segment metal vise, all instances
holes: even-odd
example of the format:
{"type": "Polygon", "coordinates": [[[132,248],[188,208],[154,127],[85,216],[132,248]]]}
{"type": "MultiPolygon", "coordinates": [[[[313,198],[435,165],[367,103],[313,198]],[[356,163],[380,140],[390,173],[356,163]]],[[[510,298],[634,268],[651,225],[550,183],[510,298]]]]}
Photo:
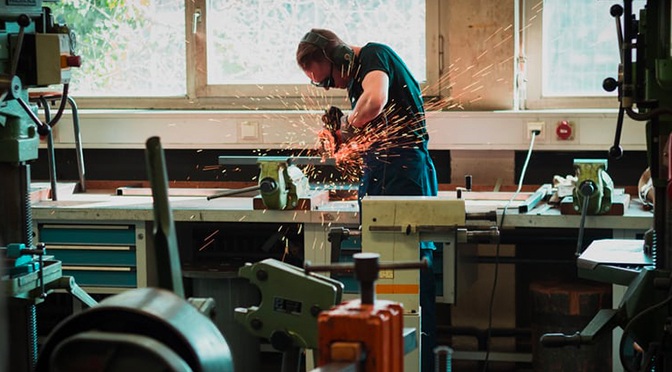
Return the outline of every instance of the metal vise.
{"type": "Polygon", "coordinates": [[[272,160],[263,160],[259,159],[260,171],[259,179],[260,193],[265,206],[271,209],[276,209],[280,210],[296,208],[300,197],[306,195],[309,190],[308,180],[300,169],[294,165],[289,165],[286,161],[272,160]]]}
{"type": "Polygon", "coordinates": [[[234,156],[230,157],[220,157],[219,162],[220,165],[247,165],[255,163],[259,164],[260,170],[258,185],[239,189],[225,191],[207,197],[208,200],[258,190],[265,206],[270,209],[278,210],[293,209],[297,207],[300,198],[308,194],[310,189],[308,179],[298,167],[290,162],[290,158],[286,157],[255,157],[234,156]]]}
{"type": "Polygon", "coordinates": [[[575,159],[574,164],[575,174],[577,178],[576,184],[573,193],[573,208],[580,213],[584,213],[593,215],[606,213],[611,210],[612,204],[612,198],[614,187],[613,182],[607,172],[607,159],[575,159]]]}

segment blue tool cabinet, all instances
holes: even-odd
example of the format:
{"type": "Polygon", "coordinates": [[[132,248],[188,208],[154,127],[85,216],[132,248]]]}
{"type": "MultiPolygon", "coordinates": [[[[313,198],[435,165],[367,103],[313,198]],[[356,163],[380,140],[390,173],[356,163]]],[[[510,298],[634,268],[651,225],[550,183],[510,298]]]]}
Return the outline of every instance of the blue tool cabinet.
{"type": "Polygon", "coordinates": [[[63,274],[74,278],[81,287],[97,289],[93,292],[115,291],[126,289],[146,286],[144,223],[135,222],[94,224],[82,223],[57,223],[37,222],[37,242],[45,243],[48,254],[52,255],[62,262],[63,274]]]}

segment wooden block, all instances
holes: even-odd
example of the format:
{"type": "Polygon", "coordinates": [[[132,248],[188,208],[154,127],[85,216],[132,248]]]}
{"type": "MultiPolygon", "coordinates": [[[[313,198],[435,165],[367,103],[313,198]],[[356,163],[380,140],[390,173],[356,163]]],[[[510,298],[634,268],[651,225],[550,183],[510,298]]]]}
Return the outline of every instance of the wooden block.
{"type": "MultiPolygon", "coordinates": [[[[623,215],[626,209],[628,209],[630,200],[630,194],[616,194],[612,196],[612,205],[610,211],[601,215],[623,215]]],[[[566,215],[580,215],[581,211],[575,211],[573,203],[573,197],[569,196],[564,198],[561,202],[560,207],[561,214],[566,215]]]]}
{"type": "Polygon", "coordinates": [[[611,286],[607,284],[599,283],[592,283],[581,281],[568,283],[551,281],[537,281],[530,284],[530,292],[532,300],[533,312],[538,315],[543,314],[554,314],[568,316],[582,316],[591,317],[600,309],[610,307],[612,299],[610,290],[611,286]]]}
{"type": "MultiPolygon", "coordinates": [[[[529,290],[531,302],[530,320],[531,340],[540,340],[541,336],[548,333],[557,333],[572,334],[583,329],[592,319],[597,312],[602,309],[610,309],[612,300],[611,285],[603,283],[590,283],[582,281],[570,282],[534,282],[530,284],[529,290]]],[[[572,348],[568,347],[557,348],[543,347],[540,342],[532,342],[533,367],[535,371],[611,371],[611,339],[610,334],[603,337],[596,337],[593,343],[572,348]]]]}
{"type": "MultiPolygon", "coordinates": [[[[310,190],[306,196],[300,197],[296,208],[292,210],[311,210],[315,206],[322,205],[328,203],[329,199],[329,190],[310,190]]],[[[253,202],[253,210],[261,210],[268,209],[265,205],[261,196],[259,195],[254,197],[253,202]]]]}

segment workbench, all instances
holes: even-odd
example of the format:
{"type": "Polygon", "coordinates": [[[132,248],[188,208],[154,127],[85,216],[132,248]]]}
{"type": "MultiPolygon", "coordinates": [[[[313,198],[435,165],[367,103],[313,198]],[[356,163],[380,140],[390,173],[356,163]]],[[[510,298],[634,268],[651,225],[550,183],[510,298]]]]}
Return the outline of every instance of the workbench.
{"type": "MultiPolygon", "coordinates": [[[[108,227],[129,229],[133,231],[132,238],[124,237],[119,244],[131,246],[136,255],[133,271],[137,277],[133,286],[144,286],[148,285],[145,265],[147,261],[146,250],[147,235],[152,233],[148,226],[153,219],[153,201],[149,191],[117,196],[117,190],[95,190],[84,193],[76,193],[72,184],[59,185],[59,200],[53,201],[48,199],[48,184],[34,184],[32,212],[34,228],[38,235],[37,240],[47,243],[47,248],[86,243],[108,248],[108,242],[102,241],[78,241],[79,237],[75,236],[73,241],[63,240],[63,235],[59,235],[57,240],[45,239],[44,233],[52,227],[69,227],[76,231],[90,231],[94,228],[108,227]]],[[[316,263],[326,263],[329,259],[329,246],[327,235],[329,228],[339,226],[354,228],[359,226],[359,212],[357,201],[331,201],[325,204],[312,206],[311,210],[253,210],[253,198],[248,195],[207,200],[206,196],[218,191],[206,189],[170,189],[170,205],[175,223],[248,223],[301,224],[304,241],[304,259],[316,263]]],[[[581,217],[577,215],[562,215],[558,209],[542,202],[526,213],[518,213],[519,200],[525,200],[527,193],[523,193],[503,211],[513,193],[464,192],[467,213],[497,211],[497,224],[504,231],[512,229],[578,228],[581,217]]],[[[632,200],[623,216],[587,216],[585,223],[585,229],[612,229],[614,238],[633,238],[650,228],[653,218],[652,212],[644,210],[638,200],[632,200]]],[[[455,192],[443,191],[439,195],[457,197],[455,192]]],[[[94,291],[108,292],[109,288],[87,288],[94,291]]],[[[101,238],[106,239],[108,234],[101,234],[101,238]]]]}
{"type": "MultiPolygon", "coordinates": [[[[153,286],[153,258],[149,256],[147,247],[151,244],[153,205],[151,194],[143,192],[120,196],[115,190],[90,190],[85,193],[77,193],[67,185],[63,185],[64,190],[59,190],[59,201],[50,201],[45,190],[49,186],[36,183],[32,209],[33,222],[38,241],[46,243],[51,253],[64,258],[64,274],[74,276],[88,293],[114,294],[132,287],[153,286]]],[[[206,196],[220,190],[193,189],[189,191],[170,189],[170,205],[176,225],[187,224],[214,226],[219,223],[232,224],[297,224],[303,239],[304,259],[316,264],[330,262],[329,228],[341,226],[354,229],[360,225],[357,201],[331,201],[325,204],[312,206],[311,210],[258,210],[253,208],[253,198],[248,195],[207,200],[206,196]]],[[[517,206],[531,194],[523,193],[503,212],[512,193],[462,192],[468,214],[497,211],[497,226],[501,225],[502,236],[506,236],[508,232],[577,229],[580,224],[580,215],[562,215],[559,209],[542,202],[527,212],[520,213],[517,206]]],[[[585,221],[585,229],[612,230],[612,238],[636,238],[651,227],[654,213],[644,210],[638,200],[631,200],[623,216],[588,216],[585,221]]],[[[439,192],[443,196],[456,197],[456,192],[439,192]]],[[[205,285],[204,290],[213,290],[212,285],[205,285]]],[[[530,361],[528,357],[521,357],[518,361],[530,361]]],[[[473,359],[483,357],[475,352],[473,359]]],[[[490,357],[494,360],[499,356],[495,353],[490,357]]],[[[483,225],[483,220],[475,224],[483,225]]]]}

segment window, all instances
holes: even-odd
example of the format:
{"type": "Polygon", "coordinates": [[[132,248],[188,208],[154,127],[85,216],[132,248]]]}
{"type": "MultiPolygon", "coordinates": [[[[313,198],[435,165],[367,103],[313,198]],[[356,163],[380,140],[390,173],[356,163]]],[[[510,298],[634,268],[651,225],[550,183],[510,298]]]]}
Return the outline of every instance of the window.
{"type": "MultiPolygon", "coordinates": [[[[602,81],[608,77],[616,78],[620,59],[615,20],[610,14],[611,5],[622,3],[618,1],[590,0],[526,0],[525,12],[521,22],[525,38],[527,54],[527,92],[526,107],[532,109],[559,108],[617,108],[616,92],[607,92],[602,89],[602,81]]],[[[644,5],[645,0],[634,0],[633,11],[636,15],[644,5]]]]}
{"type": "Polygon", "coordinates": [[[298,41],[312,27],[333,29],[348,44],[359,45],[372,41],[389,44],[404,58],[419,81],[426,84],[438,72],[428,69],[438,57],[428,55],[426,31],[430,27],[438,27],[438,19],[428,19],[426,8],[439,0],[325,0],[321,1],[287,0],[63,0],[50,5],[56,20],[68,24],[77,34],[77,52],[82,56],[83,66],[73,73],[70,91],[84,107],[173,108],[300,108],[306,95],[324,97],[326,92],[311,87],[294,60],[298,41]]]}
{"type": "Polygon", "coordinates": [[[58,3],[50,3],[56,22],[66,24],[76,32],[76,52],[82,56],[82,67],[74,70],[70,91],[77,96],[91,96],[108,97],[133,95],[139,97],[158,96],[183,96],[187,93],[186,88],[185,46],[184,39],[184,3],[180,0],[129,0],[118,3],[114,0],[100,1],[72,0],[64,0],[58,3]]]}

